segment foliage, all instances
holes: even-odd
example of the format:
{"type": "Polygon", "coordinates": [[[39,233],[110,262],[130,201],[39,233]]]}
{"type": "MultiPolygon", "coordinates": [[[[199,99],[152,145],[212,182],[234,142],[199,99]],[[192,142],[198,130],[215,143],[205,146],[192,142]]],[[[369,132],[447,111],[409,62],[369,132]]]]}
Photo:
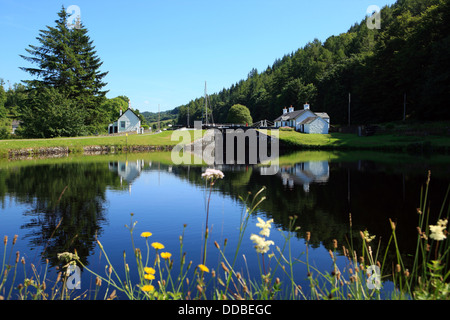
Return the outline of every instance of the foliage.
{"type": "Polygon", "coordinates": [[[126,100],[122,97],[119,96],[111,99],[107,99],[102,103],[100,107],[102,110],[106,115],[108,123],[110,123],[116,121],[120,115],[120,111],[121,109],[124,113],[127,109],[128,107],[128,100],[126,100]]]}
{"type": "Polygon", "coordinates": [[[249,124],[249,125],[253,123],[253,121],[248,108],[242,105],[238,104],[236,104],[231,107],[228,113],[227,119],[227,123],[238,124],[249,124]]]}
{"type": "MultiPolygon", "coordinates": [[[[399,0],[394,5],[381,8],[381,29],[368,29],[365,19],[349,28],[347,32],[329,37],[323,42],[315,39],[296,51],[277,60],[260,73],[255,68],[249,72],[247,79],[243,79],[215,94],[209,96],[210,107],[216,123],[225,123],[231,106],[238,103],[247,106],[256,121],[266,119],[272,121],[281,114],[283,107],[292,105],[297,111],[305,101],[309,102],[313,111],[328,112],[334,124],[347,124],[349,93],[351,94],[351,124],[362,124],[402,120],[406,101],[406,119],[435,120],[450,119],[450,109],[443,107],[450,103],[450,69],[448,56],[450,52],[450,3],[445,0],[399,0]]],[[[200,97],[179,108],[178,124],[186,124],[186,110],[189,105],[190,121],[201,118],[204,98],[200,97]]]]}
{"type": "Polygon", "coordinates": [[[27,137],[38,138],[48,137],[49,138],[65,136],[70,137],[82,135],[86,134],[85,116],[80,106],[75,101],[68,98],[66,94],[60,92],[56,89],[50,88],[44,88],[29,95],[27,103],[20,109],[23,123],[19,129],[19,134],[27,137]]]}
{"type": "MultiPolygon", "coordinates": [[[[99,131],[105,124],[105,115],[99,107],[105,98],[106,91],[101,90],[107,84],[102,81],[107,73],[99,71],[102,63],[95,50],[92,42],[87,34],[87,30],[80,21],[75,28],[68,28],[67,23],[68,14],[63,7],[58,14],[59,19],[55,21],[56,26],[41,30],[37,39],[41,46],[30,45],[26,50],[30,56],[20,56],[35,66],[20,68],[36,78],[31,80],[24,80],[29,90],[38,91],[45,89],[55,89],[78,107],[83,114],[82,125],[92,133],[99,131]]],[[[66,130],[53,130],[36,132],[36,128],[32,136],[49,136],[48,133],[57,134],[66,134],[66,130]]],[[[45,119],[34,119],[34,122],[43,121],[45,119]]],[[[25,116],[29,121],[30,111],[25,116]]],[[[24,130],[25,135],[30,131],[24,130]]],[[[78,135],[80,130],[75,129],[78,135]]]]}
{"type": "MultiPolygon", "coordinates": [[[[437,225],[429,225],[428,187],[430,175],[422,192],[418,212],[417,245],[412,264],[408,265],[402,260],[396,236],[398,226],[390,220],[391,232],[385,254],[380,249],[381,239],[367,231],[359,231],[360,249],[356,249],[351,218],[347,244],[339,244],[335,238],[328,251],[332,272],[320,270],[310,262],[309,250],[313,245],[311,232],[307,231],[305,237],[305,252],[293,253],[290,242],[300,228],[296,223],[297,216],[290,216],[288,231],[280,230],[285,242],[275,243],[271,240],[272,219],[266,221],[258,217],[256,226],[262,230],[257,234],[251,234],[249,238],[256,243],[255,254],[260,264],[260,274],[242,272],[235,268],[243,238],[249,236],[246,232],[249,221],[265,198],[262,194],[264,187],[253,196],[249,193],[246,198],[239,197],[244,205],[235,253],[225,254],[227,241],[221,246],[217,241],[213,242],[221,257],[214,269],[206,259],[205,249],[201,264],[194,266],[188,260],[188,253],[182,251],[186,224],[179,238],[180,250],[178,257],[166,251],[163,243],[150,241],[153,232],[145,231],[139,235],[146,241],[144,250],[135,246],[134,233],[137,221],[133,221],[133,213],[128,227],[131,236],[133,264],[128,260],[126,252],[123,252],[123,269],[111,264],[105,247],[97,240],[99,250],[107,263],[103,272],[96,271],[82,260],[78,252],[62,252],[57,255],[63,265],[63,275],[58,277],[56,281],[48,280],[46,270],[44,276],[36,273],[36,269],[32,264],[33,276],[28,276],[25,272],[23,282],[15,286],[19,261],[25,266],[25,261],[17,251],[15,264],[10,264],[10,255],[6,261],[8,240],[5,235],[2,268],[0,276],[0,290],[6,299],[12,299],[12,293],[20,299],[95,299],[166,300],[194,299],[199,300],[275,300],[279,299],[300,300],[445,300],[450,299],[448,261],[450,250],[446,229],[450,212],[450,208],[444,209],[448,204],[449,188],[441,208],[437,225]],[[75,290],[68,288],[69,280],[65,269],[70,265],[77,265],[96,277],[95,287],[90,296],[74,297],[75,290]],[[297,284],[293,268],[295,264],[305,264],[310,287],[309,293],[297,284]],[[397,264],[392,266],[385,258],[390,246],[395,248],[397,264]],[[394,288],[385,290],[384,285],[387,281],[393,283],[394,288]],[[278,271],[285,275],[282,281],[275,276],[278,271]],[[132,271],[139,276],[132,281],[132,271]],[[338,251],[342,246],[342,256],[338,251]]],[[[202,175],[213,184],[224,175],[218,170],[211,170],[202,175]]],[[[208,223],[206,219],[205,248],[208,237],[208,223]]],[[[13,247],[18,239],[16,235],[13,240],[13,247]]]]}

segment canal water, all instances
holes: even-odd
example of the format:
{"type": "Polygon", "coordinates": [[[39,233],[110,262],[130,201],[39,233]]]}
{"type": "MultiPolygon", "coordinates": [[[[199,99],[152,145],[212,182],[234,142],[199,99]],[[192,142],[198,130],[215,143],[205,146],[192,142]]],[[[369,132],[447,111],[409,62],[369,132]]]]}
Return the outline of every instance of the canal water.
{"type": "MultiPolygon", "coordinates": [[[[397,235],[400,249],[406,262],[415,249],[421,191],[431,171],[431,179],[428,199],[431,211],[430,224],[440,209],[450,182],[450,160],[444,156],[428,157],[394,154],[360,153],[298,152],[281,156],[276,175],[262,175],[260,166],[219,166],[225,176],[213,185],[209,203],[208,224],[210,228],[206,265],[220,273],[221,257],[213,242],[220,245],[229,261],[233,261],[237,247],[236,269],[245,277],[260,283],[261,272],[272,270],[283,281],[288,282],[286,276],[268,254],[277,251],[277,247],[287,255],[286,236],[292,236],[290,243],[294,263],[295,281],[308,293],[306,257],[310,265],[325,273],[332,271],[333,264],[328,250],[335,250],[335,255],[342,258],[342,246],[353,244],[355,250],[361,250],[359,231],[366,230],[374,236],[383,254],[391,232],[389,218],[397,224],[397,235]],[[274,219],[268,240],[274,241],[263,263],[250,238],[251,234],[258,234],[261,229],[256,226],[259,217],[265,220],[274,219]],[[239,230],[246,208],[243,199],[251,199],[262,187],[265,199],[250,217],[240,244],[239,230]],[[310,233],[308,258],[306,254],[306,232],[310,233]],[[296,230],[288,233],[293,216],[296,230]],[[332,246],[335,239],[338,244],[337,250],[332,246]]],[[[142,232],[152,232],[149,243],[160,242],[165,246],[164,251],[172,253],[175,269],[179,266],[180,256],[186,252],[186,260],[196,266],[202,262],[203,245],[210,187],[202,177],[205,166],[171,165],[170,153],[139,153],[124,155],[80,156],[54,159],[7,161],[1,163],[0,178],[0,236],[8,236],[5,262],[14,263],[16,250],[26,261],[26,276],[33,277],[32,263],[40,274],[47,273],[47,277],[55,279],[58,269],[64,265],[57,257],[57,253],[77,251],[85,266],[105,277],[106,258],[97,244],[97,238],[106,251],[111,264],[123,276],[124,258],[131,269],[132,282],[137,282],[133,246],[141,249],[145,258],[147,250],[145,239],[140,236],[142,232]],[[15,234],[19,239],[11,250],[11,243],[15,234]],[[183,246],[180,250],[180,235],[183,235],[183,246]],[[44,269],[46,259],[49,263],[49,270],[44,269]],[[131,236],[129,228],[133,224],[134,230],[131,236]]],[[[95,276],[82,269],[80,292],[91,293],[95,286],[95,276]]],[[[18,274],[15,284],[22,283],[24,275],[18,274]]]]}

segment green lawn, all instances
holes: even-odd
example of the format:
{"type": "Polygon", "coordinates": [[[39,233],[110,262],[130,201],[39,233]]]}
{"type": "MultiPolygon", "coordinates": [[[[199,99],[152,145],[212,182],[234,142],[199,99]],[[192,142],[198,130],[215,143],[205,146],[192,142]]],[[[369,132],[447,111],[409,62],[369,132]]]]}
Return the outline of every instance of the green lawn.
{"type": "Polygon", "coordinates": [[[389,134],[376,134],[372,136],[359,136],[355,134],[336,133],[324,134],[304,134],[292,131],[280,131],[280,139],[281,145],[294,148],[311,148],[334,149],[356,149],[379,150],[404,150],[422,145],[434,148],[450,148],[450,137],[444,136],[413,136],[389,134]]]}
{"type": "MultiPolygon", "coordinates": [[[[7,154],[9,150],[30,149],[34,149],[56,147],[67,147],[72,151],[80,150],[86,146],[112,146],[121,147],[129,145],[142,146],[173,146],[181,142],[181,140],[173,141],[171,139],[173,131],[170,130],[155,134],[137,134],[117,136],[95,136],[68,138],[38,139],[22,139],[0,140],[0,154],[7,154]]],[[[194,137],[193,131],[189,131],[193,140],[194,137]]]]}
{"type": "MultiPolygon", "coordinates": [[[[434,151],[439,150],[450,151],[450,137],[446,136],[431,135],[425,136],[416,136],[389,134],[377,134],[372,136],[360,137],[355,134],[334,133],[326,134],[304,134],[293,131],[280,131],[279,134],[281,146],[296,149],[350,150],[402,151],[425,147],[434,151]]],[[[59,147],[67,147],[72,152],[81,151],[83,147],[90,146],[114,146],[120,148],[126,146],[174,146],[183,140],[172,141],[172,135],[174,131],[169,130],[154,134],[137,134],[117,136],[97,136],[66,138],[40,139],[22,139],[0,140],[0,155],[7,155],[9,150],[32,149],[59,147]]],[[[194,131],[188,131],[191,136],[191,142],[194,138],[194,131]]]]}

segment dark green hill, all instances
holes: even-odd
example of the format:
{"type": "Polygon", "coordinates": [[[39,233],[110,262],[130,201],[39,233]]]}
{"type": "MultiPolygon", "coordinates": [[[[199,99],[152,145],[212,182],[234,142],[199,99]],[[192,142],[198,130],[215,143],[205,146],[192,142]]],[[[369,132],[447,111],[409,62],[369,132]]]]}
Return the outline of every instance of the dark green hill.
{"type": "MultiPolygon", "coordinates": [[[[324,42],[313,40],[300,49],[277,60],[263,72],[254,69],[249,73],[247,79],[243,79],[228,88],[209,96],[209,104],[213,112],[214,120],[218,123],[226,121],[228,111],[234,104],[241,104],[248,107],[254,120],[268,119],[273,121],[280,114],[283,107],[292,105],[298,110],[307,100],[314,111],[328,112],[334,124],[347,124],[349,93],[351,94],[351,124],[375,123],[402,120],[404,116],[408,119],[423,121],[450,120],[450,4],[448,0],[398,0],[394,5],[383,7],[381,11],[381,29],[368,29],[365,17],[361,17],[361,22],[353,24],[346,33],[331,36],[324,42]]],[[[188,105],[191,125],[194,120],[201,119],[205,99],[201,97],[177,108],[179,124],[186,124],[188,105]]]]}

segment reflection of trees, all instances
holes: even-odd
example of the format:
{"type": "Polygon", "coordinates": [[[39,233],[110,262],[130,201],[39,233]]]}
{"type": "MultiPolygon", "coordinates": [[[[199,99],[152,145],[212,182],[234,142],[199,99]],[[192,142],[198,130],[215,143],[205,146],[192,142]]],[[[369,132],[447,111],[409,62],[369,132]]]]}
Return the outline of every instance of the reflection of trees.
{"type": "MultiPolygon", "coordinates": [[[[265,192],[267,198],[258,209],[269,218],[273,218],[277,226],[287,230],[290,221],[289,216],[298,215],[296,224],[301,227],[297,235],[301,239],[307,231],[311,232],[311,244],[316,247],[322,244],[331,250],[333,239],[337,239],[340,247],[344,244],[348,249],[351,242],[357,252],[362,253],[360,231],[368,230],[370,234],[377,236],[377,241],[381,238],[380,252],[384,253],[391,233],[389,218],[396,222],[398,226],[396,231],[401,252],[405,254],[405,262],[409,253],[414,253],[417,239],[416,227],[418,222],[416,210],[419,204],[420,189],[425,181],[426,173],[429,167],[410,167],[375,163],[370,161],[358,161],[345,163],[329,162],[329,174],[318,179],[309,179],[307,188],[283,182],[282,172],[293,172],[295,168],[311,168],[311,163],[302,165],[294,164],[289,168],[287,164],[277,177],[260,175],[258,168],[249,166],[234,167],[230,168],[224,166],[225,179],[213,187],[218,191],[229,196],[237,201],[239,196],[245,196],[248,192],[257,193],[263,185],[267,188],[265,192]],[[352,232],[350,233],[350,212],[352,216],[352,232]]],[[[437,176],[433,180],[429,196],[436,209],[435,214],[439,209],[448,186],[448,179],[437,176]]],[[[200,168],[191,167],[189,178],[185,168],[179,167],[174,172],[181,177],[199,185],[204,185],[200,168]]],[[[374,249],[379,243],[373,243],[374,249]]],[[[395,258],[393,249],[391,258],[395,258]]]]}
{"type": "Polygon", "coordinates": [[[62,164],[38,165],[18,167],[7,171],[2,171],[2,181],[1,196],[5,197],[6,191],[15,198],[18,203],[26,204],[31,208],[23,214],[31,218],[22,228],[29,231],[24,238],[28,238],[32,247],[39,246],[46,248],[42,256],[48,259],[53,266],[59,264],[56,254],[66,251],[72,252],[76,249],[80,257],[85,261],[95,245],[95,238],[101,231],[101,224],[105,222],[105,191],[108,186],[119,186],[120,180],[117,175],[109,171],[107,163],[60,163],[62,164]]]}
{"type": "MultiPolygon", "coordinates": [[[[349,225],[349,212],[352,216],[355,249],[361,253],[359,231],[367,230],[382,240],[381,253],[390,236],[389,218],[398,223],[397,234],[401,252],[408,253],[415,251],[417,217],[415,208],[419,206],[419,194],[426,177],[428,166],[408,167],[396,164],[389,166],[367,161],[342,163],[330,162],[320,179],[314,178],[308,173],[308,179],[304,179],[302,170],[318,166],[305,160],[303,164],[284,164],[279,176],[261,175],[257,166],[224,166],[225,178],[214,186],[215,190],[237,201],[249,192],[256,193],[264,186],[267,199],[260,204],[259,211],[269,218],[273,218],[277,226],[286,230],[290,222],[289,216],[298,215],[296,223],[301,228],[296,235],[301,239],[307,231],[311,232],[311,244],[316,247],[320,245],[331,248],[332,240],[337,238],[339,245],[348,245],[350,240],[349,225]],[[283,184],[282,172],[297,175],[291,179],[295,184],[283,184]],[[301,181],[307,181],[309,188],[304,188],[301,181]]],[[[0,170],[0,198],[10,194],[20,203],[26,204],[31,208],[25,213],[31,220],[22,228],[29,231],[26,236],[33,246],[46,247],[44,255],[57,265],[56,253],[76,249],[82,258],[86,259],[95,244],[95,235],[100,233],[105,219],[105,189],[127,190],[130,184],[139,177],[140,172],[150,170],[171,172],[180,178],[205,188],[205,180],[201,178],[202,168],[198,166],[170,166],[155,162],[151,165],[148,161],[125,161],[66,163],[17,167],[9,170],[0,170]]],[[[447,186],[448,176],[433,175],[429,196],[434,212],[439,211],[447,186]]]]}

